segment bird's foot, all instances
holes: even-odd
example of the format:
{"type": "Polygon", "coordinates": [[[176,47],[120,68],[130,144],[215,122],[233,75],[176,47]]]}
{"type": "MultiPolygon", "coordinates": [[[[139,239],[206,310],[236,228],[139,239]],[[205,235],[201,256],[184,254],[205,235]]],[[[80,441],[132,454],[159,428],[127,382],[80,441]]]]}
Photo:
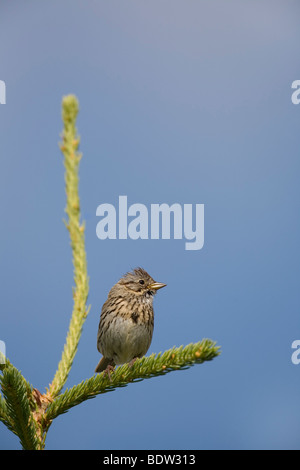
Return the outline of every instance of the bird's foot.
{"type": "Polygon", "coordinates": [[[113,365],[109,364],[103,372],[103,378],[106,374],[107,375],[111,383],[112,380],[111,377],[111,371],[112,373],[115,369],[115,367],[113,365]]]}
{"type": "Polygon", "coordinates": [[[128,365],[130,368],[133,367],[134,364],[138,358],[139,357],[136,357],[132,359],[128,364],[128,365]]]}

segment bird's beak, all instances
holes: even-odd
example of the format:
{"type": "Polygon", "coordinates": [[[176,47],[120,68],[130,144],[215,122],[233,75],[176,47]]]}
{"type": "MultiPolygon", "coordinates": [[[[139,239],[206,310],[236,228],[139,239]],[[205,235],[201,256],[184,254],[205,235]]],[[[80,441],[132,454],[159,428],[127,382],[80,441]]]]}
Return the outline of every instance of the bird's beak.
{"type": "Polygon", "coordinates": [[[157,282],[153,282],[155,283],[150,284],[149,288],[154,290],[158,290],[166,286],[166,284],[157,282]]]}

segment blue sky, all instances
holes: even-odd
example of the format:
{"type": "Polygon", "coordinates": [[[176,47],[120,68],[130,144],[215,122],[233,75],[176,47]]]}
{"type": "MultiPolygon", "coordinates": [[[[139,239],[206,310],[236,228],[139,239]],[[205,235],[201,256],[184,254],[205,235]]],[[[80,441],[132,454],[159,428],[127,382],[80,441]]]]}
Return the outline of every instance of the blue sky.
{"type": "MultiPolygon", "coordinates": [[[[72,308],[73,277],[69,239],[63,223],[65,202],[63,164],[58,145],[61,128],[61,96],[75,92],[80,102],[78,128],[81,139],[80,194],[86,234],[91,309],[67,385],[71,386],[91,376],[99,358],[96,339],[100,310],[112,285],[128,270],[141,265],[157,280],[168,284],[155,298],[155,330],[149,353],[209,337],[222,346],[222,355],[211,363],[128,386],[86,402],[54,421],[47,438],[47,449],[228,449],[277,448],[300,449],[299,368],[291,363],[292,341],[300,339],[299,322],[300,229],[299,216],[299,158],[300,106],[291,104],[292,82],[300,78],[299,55],[299,3],[295,1],[195,1],[53,1],[2,2],[0,9],[0,80],[6,81],[6,105],[0,105],[0,203],[1,317],[0,340],[5,341],[9,359],[40,392],[51,382],[62,350],[72,308]],[[119,195],[127,195],[129,204],[205,204],[205,242],[202,251],[185,251],[183,240],[99,240],[96,235],[96,208],[103,203],[117,204],[119,195]]],[[[4,449],[20,448],[17,438],[0,426],[0,447],[4,449]]]]}

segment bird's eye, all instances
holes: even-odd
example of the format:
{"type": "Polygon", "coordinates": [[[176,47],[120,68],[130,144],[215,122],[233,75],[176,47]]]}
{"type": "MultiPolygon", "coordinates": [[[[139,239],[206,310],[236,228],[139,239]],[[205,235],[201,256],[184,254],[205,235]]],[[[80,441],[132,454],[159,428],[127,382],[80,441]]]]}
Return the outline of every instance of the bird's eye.
{"type": "Polygon", "coordinates": [[[142,285],[144,285],[144,280],[141,280],[138,282],[142,285]]]}

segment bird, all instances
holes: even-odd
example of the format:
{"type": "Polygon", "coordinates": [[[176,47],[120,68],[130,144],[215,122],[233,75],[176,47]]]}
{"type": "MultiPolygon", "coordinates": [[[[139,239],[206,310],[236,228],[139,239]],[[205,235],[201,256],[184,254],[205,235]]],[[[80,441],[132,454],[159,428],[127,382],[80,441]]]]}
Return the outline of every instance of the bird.
{"type": "Polygon", "coordinates": [[[97,349],[103,356],[96,367],[95,373],[106,371],[109,375],[111,370],[114,370],[115,366],[128,363],[132,366],[136,359],[144,356],[149,349],[152,339],[154,324],[153,298],[158,290],[166,286],[164,283],[156,282],[143,268],[139,267],[124,275],[111,289],[101,311],[97,337],[97,349]]]}

